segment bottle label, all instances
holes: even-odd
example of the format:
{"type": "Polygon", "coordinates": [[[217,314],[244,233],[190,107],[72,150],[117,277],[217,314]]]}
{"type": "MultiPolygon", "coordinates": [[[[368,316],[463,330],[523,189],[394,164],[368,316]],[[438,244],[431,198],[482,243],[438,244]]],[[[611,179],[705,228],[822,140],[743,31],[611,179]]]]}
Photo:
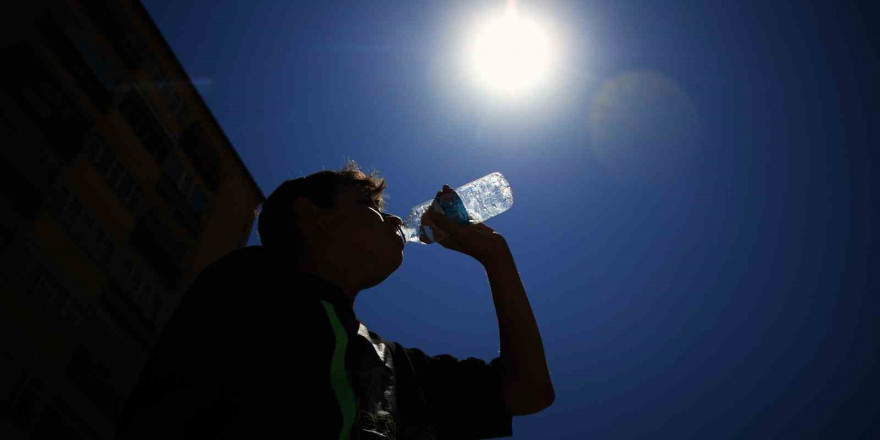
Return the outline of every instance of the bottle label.
{"type": "MultiPolygon", "coordinates": [[[[453,221],[460,224],[470,224],[470,218],[464,205],[462,200],[455,191],[450,191],[434,198],[434,201],[429,208],[443,213],[448,218],[453,221]]],[[[433,243],[437,238],[435,234],[443,232],[428,226],[419,226],[419,238],[422,243],[433,243]]]]}
{"type": "Polygon", "coordinates": [[[470,224],[470,218],[462,201],[458,194],[454,191],[448,191],[450,192],[443,193],[435,198],[436,203],[432,206],[438,207],[445,216],[456,223],[463,224],[470,224]]]}

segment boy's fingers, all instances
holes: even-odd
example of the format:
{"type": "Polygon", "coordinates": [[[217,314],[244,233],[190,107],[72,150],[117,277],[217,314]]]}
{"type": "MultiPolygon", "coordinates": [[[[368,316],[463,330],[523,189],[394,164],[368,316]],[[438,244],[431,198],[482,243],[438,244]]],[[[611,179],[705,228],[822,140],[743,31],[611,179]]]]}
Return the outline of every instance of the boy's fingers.
{"type": "Polygon", "coordinates": [[[483,231],[490,232],[494,232],[494,230],[488,226],[483,223],[478,223],[473,225],[474,228],[483,231]]]}
{"type": "Polygon", "coordinates": [[[448,230],[450,230],[460,226],[446,217],[443,213],[435,211],[431,211],[431,218],[434,223],[441,228],[448,230]]]}

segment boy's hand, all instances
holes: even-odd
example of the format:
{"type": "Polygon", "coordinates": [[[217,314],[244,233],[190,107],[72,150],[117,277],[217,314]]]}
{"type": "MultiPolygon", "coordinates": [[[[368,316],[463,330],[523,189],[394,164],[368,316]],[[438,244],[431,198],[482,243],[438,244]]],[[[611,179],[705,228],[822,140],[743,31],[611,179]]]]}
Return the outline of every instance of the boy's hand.
{"type": "MultiPolygon", "coordinates": [[[[448,219],[440,212],[432,207],[427,210],[421,219],[421,225],[433,228],[434,241],[446,248],[454,250],[470,256],[484,264],[490,262],[494,257],[502,255],[509,251],[506,241],[502,235],[497,233],[491,228],[483,223],[473,224],[458,224],[448,219]]],[[[437,193],[437,196],[453,190],[445,184],[442,191],[437,193]]]]}

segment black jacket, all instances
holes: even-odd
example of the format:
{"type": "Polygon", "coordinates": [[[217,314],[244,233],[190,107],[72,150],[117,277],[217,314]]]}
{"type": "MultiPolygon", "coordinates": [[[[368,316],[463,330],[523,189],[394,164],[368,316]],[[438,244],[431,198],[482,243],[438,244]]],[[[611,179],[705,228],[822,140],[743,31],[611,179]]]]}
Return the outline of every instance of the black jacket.
{"type": "Polygon", "coordinates": [[[489,364],[473,357],[462,361],[447,355],[432,356],[370,334],[386,344],[392,357],[397,408],[392,429],[381,432],[366,428],[359,417],[363,395],[358,383],[358,372],[383,364],[371,342],[357,333],[360,324],[339,288],[316,277],[284,269],[263,247],[253,246],[235,251],[207,267],[192,284],[162,332],[159,341],[123,411],[117,434],[117,439],[248,438],[263,434],[273,438],[348,439],[394,438],[401,439],[477,439],[512,435],[512,418],[505,409],[500,386],[500,361],[496,358],[489,364]]]}

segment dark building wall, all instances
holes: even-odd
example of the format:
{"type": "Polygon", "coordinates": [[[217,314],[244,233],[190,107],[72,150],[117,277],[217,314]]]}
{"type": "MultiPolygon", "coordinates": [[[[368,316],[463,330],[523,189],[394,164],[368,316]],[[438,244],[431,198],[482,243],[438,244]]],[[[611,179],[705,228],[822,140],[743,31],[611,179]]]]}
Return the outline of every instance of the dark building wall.
{"type": "Polygon", "coordinates": [[[0,53],[5,65],[0,74],[0,290],[0,438],[112,438],[118,413],[163,325],[173,311],[186,287],[207,264],[246,242],[263,195],[141,4],[132,1],[64,1],[22,2],[5,8],[0,23],[0,53]]]}

